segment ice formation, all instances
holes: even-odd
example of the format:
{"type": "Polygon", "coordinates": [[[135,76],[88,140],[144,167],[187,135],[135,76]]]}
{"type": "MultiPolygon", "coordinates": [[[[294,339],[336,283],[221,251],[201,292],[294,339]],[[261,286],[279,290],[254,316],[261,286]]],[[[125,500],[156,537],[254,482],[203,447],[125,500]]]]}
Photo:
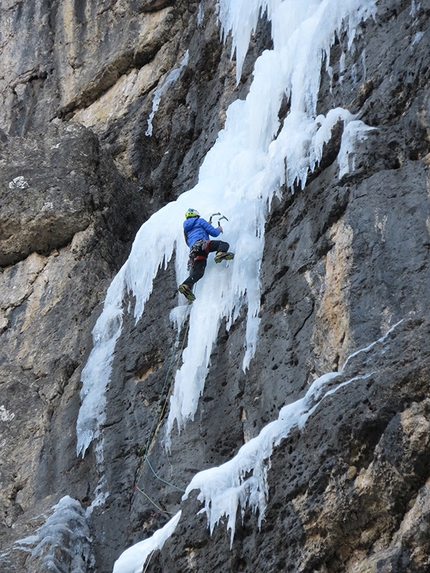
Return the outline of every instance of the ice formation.
{"type": "Polygon", "coordinates": [[[69,571],[76,573],[84,573],[94,565],[94,557],[92,551],[92,542],[86,513],[78,501],[66,495],[52,509],[52,513],[41,527],[36,531],[35,535],[19,540],[16,544],[19,549],[30,551],[29,567],[31,571],[36,564],[42,571],[54,571],[58,573],[65,573],[69,571]]]}
{"type": "MultiPolygon", "coordinates": [[[[196,287],[197,298],[189,314],[188,345],[183,354],[183,365],[176,375],[166,429],[167,441],[175,422],[179,428],[194,417],[210,364],[211,349],[216,340],[220,324],[225,318],[228,329],[245,306],[247,315],[242,367],[246,371],[255,352],[258,331],[260,298],[259,273],[264,245],[264,226],[271,201],[283,186],[305,185],[308,174],[321,159],[323,146],[330,137],[332,128],[340,118],[346,126],[353,121],[355,135],[364,135],[366,127],[344,108],[333,109],[325,116],[315,114],[322,65],[337,34],[346,29],[351,46],[360,22],[376,14],[375,0],[219,0],[218,7],[222,34],[232,33],[239,76],[251,34],[264,10],[272,25],[273,49],[264,51],[255,64],[253,81],[247,99],[234,102],[227,111],[225,126],[207,155],[200,170],[198,184],[153,215],[139,230],[128,259],[110,287],[103,312],[93,330],[94,346],[83,375],[82,404],[77,424],[78,452],[83,455],[90,442],[99,436],[99,429],[104,420],[104,397],[110,374],[113,351],[122,327],[123,299],[127,290],[136,297],[135,318],[139,321],[152,288],[153,280],[161,266],[167,264],[175,250],[178,283],[185,279],[187,250],[182,237],[183,214],[188,207],[196,208],[205,216],[220,210],[229,218],[224,237],[231,245],[237,257],[222,272],[210,261],[204,278],[196,287]],[[286,95],[290,104],[289,111],[281,126],[278,114],[282,100],[286,95]]],[[[342,173],[354,167],[347,158],[351,142],[346,141],[343,148],[342,173]]]]}
{"type": "Polygon", "coordinates": [[[188,58],[189,54],[187,50],[181,63],[179,68],[172,70],[168,75],[163,84],[160,88],[155,91],[153,99],[152,110],[150,115],[148,119],[148,125],[147,130],[145,133],[146,136],[152,136],[153,128],[153,119],[158,109],[163,94],[167,91],[169,86],[177,81],[182,71],[182,69],[188,65],[188,58]]]}
{"type": "MultiPolygon", "coordinates": [[[[384,347],[388,343],[390,333],[401,323],[397,323],[381,338],[350,355],[346,360],[340,371],[327,373],[315,380],[303,398],[285,406],[280,411],[278,419],[266,425],[257,436],[242,446],[237,455],[223,465],[205,470],[196,474],[187,487],[183,499],[186,499],[192,490],[201,490],[197,498],[203,502],[211,534],[217,523],[225,517],[231,533],[231,544],[234,537],[237,512],[239,508],[249,507],[258,514],[259,525],[264,517],[268,495],[267,472],[270,466],[270,457],[275,447],[288,436],[293,428],[303,429],[308,419],[317,409],[325,398],[335,393],[353,382],[369,379],[373,374],[371,361],[367,364],[366,356],[372,351],[384,352],[384,347]],[[362,375],[348,378],[346,374],[348,365],[358,356],[364,354],[362,375]]],[[[114,573],[137,573],[138,568],[127,568],[125,564],[129,562],[142,568],[151,550],[157,546],[158,540],[157,534],[161,536],[164,544],[166,539],[166,525],[161,534],[157,532],[150,538],[127,549],[127,561],[124,559],[124,567],[118,570],[114,568],[114,573]],[[141,551],[142,543],[149,550],[141,551]]],[[[169,535],[175,530],[172,525],[169,535]]]]}
{"type": "MultiPolygon", "coordinates": [[[[182,239],[183,213],[190,207],[197,209],[205,216],[220,210],[229,218],[224,236],[237,256],[221,270],[210,261],[204,279],[198,284],[195,292],[197,299],[190,308],[180,302],[170,316],[179,330],[188,318],[188,345],[183,352],[183,365],[176,373],[166,428],[167,445],[170,433],[175,424],[181,429],[195,415],[210,365],[210,356],[222,320],[230,328],[242,309],[247,311],[242,367],[246,371],[254,355],[258,337],[260,297],[259,272],[263,253],[265,224],[272,200],[283,188],[304,187],[308,176],[321,159],[324,146],[337,122],[343,122],[344,130],[338,161],[340,177],[355,169],[354,147],[366,136],[368,128],[345,108],[338,108],[317,116],[317,100],[324,61],[328,72],[329,51],[336,37],[346,32],[350,49],[361,21],[376,15],[376,0],[218,0],[218,12],[223,38],[231,32],[239,79],[251,35],[264,11],[272,27],[273,48],[262,53],[255,63],[253,79],[247,98],[233,103],[227,111],[225,125],[202,164],[197,185],[153,215],[138,232],[128,259],[109,288],[103,311],[93,331],[94,347],[83,373],[82,403],[77,425],[78,453],[84,455],[91,441],[100,437],[100,427],[105,417],[105,393],[109,380],[114,349],[122,328],[125,294],[130,291],[135,298],[135,320],[141,318],[159,268],[168,264],[175,252],[177,283],[185,279],[188,250],[182,239]],[[289,104],[287,116],[280,122],[279,110],[286,97],[289,104]]],[[[279,418],[243,447],[235,458],[222,466],[196,475],[186,491],[197,487],[205,504],[211,529],[223,515],[227,515],[233,536],[236,509],[246,502],[263,514],[266,498],[266,471],[272,448],[296,425],[303,425],[323,397],[351,381],[336,383],[339,373],[331,373],[317,380],[301,400],[282,409],[279,418]]],[[[344,51],[339,62],[342,73],[346,72],[346,59],[344,51]]],[[[133,573],[135,565],[123,565],[120,573],[133,573]]],[[[177,77],[175,69],[164,84],[177,77]]],[[[153,109],[154,114],[160,101],[154,98],[153,109]]],[[[149,117],[148,136],[153,122],[149,117]]],[[[149,540],[142,551],[152,546],[149,540]]]]}
{"type": "Polygon", "coordinates": [[[113,573],[141,573],[143,566],[154,551],[161,549],[166,541],[173,533],[181,516],[180,510],[164,527],[154,533],[151,537],[136,544],[131,547],[123,553],[114,564],[113,573]]]}

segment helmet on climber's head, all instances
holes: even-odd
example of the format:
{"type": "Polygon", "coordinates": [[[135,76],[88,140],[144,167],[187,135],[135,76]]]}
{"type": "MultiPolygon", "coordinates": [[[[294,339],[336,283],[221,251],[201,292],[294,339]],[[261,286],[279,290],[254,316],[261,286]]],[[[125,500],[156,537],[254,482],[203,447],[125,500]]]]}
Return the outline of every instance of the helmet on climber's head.
{"type": "Polygon", "coordinates": [[[198,211],[194,209],[190,208],[186,211],[185,216],[186,219],[196,217],[200,217],[200,215],[198,211]]]}

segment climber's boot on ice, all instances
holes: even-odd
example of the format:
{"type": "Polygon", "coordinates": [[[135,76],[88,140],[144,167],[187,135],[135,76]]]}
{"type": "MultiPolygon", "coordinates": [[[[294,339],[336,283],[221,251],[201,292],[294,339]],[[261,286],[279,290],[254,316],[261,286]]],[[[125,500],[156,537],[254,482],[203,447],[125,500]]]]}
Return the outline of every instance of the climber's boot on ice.
{"type": "Polygon", "coordinates": [[[214,257],[215,263],[219,263],[223,260],[232,260],[234,257],[234,253],[228,252],[224,252],[218,251],[214,257]]]}
{"type": "Polygon", "coordinates": [[[178,289],[180,293],[184,295],[189,301],[194,301],[196,298],[192,291],[192,290],[186,283],[179,285],[178,289]]]}

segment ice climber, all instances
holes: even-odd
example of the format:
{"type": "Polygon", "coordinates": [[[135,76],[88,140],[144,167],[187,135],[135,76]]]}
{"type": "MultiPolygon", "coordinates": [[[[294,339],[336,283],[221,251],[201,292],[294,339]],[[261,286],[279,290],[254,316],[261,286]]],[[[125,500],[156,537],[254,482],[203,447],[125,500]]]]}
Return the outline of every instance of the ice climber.
{"type": "Polygon", "coordinates": [[[188,268],[190,275],[178,288],[179,292],[183,294],[188,300],[193,301],[195,297],[192,291],[194,284],[203,277],[207,263],[208,253],[217,251],[214,259],[217,264],[224,260],[230,260],[234,258],[234,254],[228,251],[229,245],[227,242],[209,239],[209,237],[218,237],[223,231],[222,227],[218,221],[218,228],[213,227],[211,224],[201,217],[197,210],[189,208],[185,214],[185,220],[183,224],[184,230],[184,237],[187,245],[190,249],[188,268]]]}

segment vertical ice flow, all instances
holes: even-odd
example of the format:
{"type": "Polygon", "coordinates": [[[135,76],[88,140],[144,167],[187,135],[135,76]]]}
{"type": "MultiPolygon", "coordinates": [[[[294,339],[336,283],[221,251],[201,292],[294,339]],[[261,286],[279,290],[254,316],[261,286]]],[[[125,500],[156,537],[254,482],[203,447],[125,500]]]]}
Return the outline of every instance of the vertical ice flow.
{"type": "MultiPolygon", "coordinates": [[[[323,146],[330,137],[332,127],[341,119],[345,125],[357,119],[344,108],[335,109],[324,115],[317,115],[316,110],[321,68],[337,33],[345,28],[351,45],[359,22],[375,14],[375,0],[218,0],[218,10],[223,35],[232,34],[239,78],[250,37],[263,11],[272,24],[273,49],[264,51],[256,62],[251,86],[247,99],[234,102],[227,111],[225,126],[202,164],[197,185],[153,215],[138,232],[130,256],[114,282],[115,286],[106,300],[105,308],[94,331],[95,345],[85,369],[82,392],[83,402],[78,423],[78,452],[83,453],[97,434],[105,409],[99,397],[104,395],[109,379],[113,350],[121,329],[124,293],[129,290],[136,298],[136,321],[140,318],[152,289],[152,282],[160,266],[167,263],[176,249],[176,277],[180,283],[186,276],[187,249],[182,238],[183,214],[188,207],[196,208],[205,216],[220,210],[229,218],[224,235],[236,255],[234,261],[217,266],[209,262],[205,277],[196,287],[196,298],[189,315],[188,346],[184,351],[182,367],[176,374],[167,425],[167,440],[175,423],[180,428],[194,416],[210,364],[210,356],[221,322],[225,319],[229,329],[243,307],[247,313],[242,367],[246,370],[254,354],[257,342],[260,300],[259,272],[264,245],[264,227],[271,201],[283,186],[305,185],[308,174],[321,159],[323,146]],[[97,341],[98,332],[114,318],[116,328],[112,328],[112,335],[97,341]],[[278,115],[284,97],[289,100],[289,110],[281,125],[278,115]]],[[[355,124],[355,133],[364,125],[360,122],[355,124]]]]}
{"type": "Polygon", "coordinates": [[[171,71],[168,75],[163,84],[160,88],[156,90],[154,94],[151,113],[148,119],[148,125],[147,129],[145,133],[146,136],[152,136],[153,128],[153,119],[158,109],[162,96],[167,90],[170,85],[175,83],[179,77],[181,73],[182,69],[188,65],[188,60],[189,54],[187,50],[181,63],[179,67],[171,71]]]}

